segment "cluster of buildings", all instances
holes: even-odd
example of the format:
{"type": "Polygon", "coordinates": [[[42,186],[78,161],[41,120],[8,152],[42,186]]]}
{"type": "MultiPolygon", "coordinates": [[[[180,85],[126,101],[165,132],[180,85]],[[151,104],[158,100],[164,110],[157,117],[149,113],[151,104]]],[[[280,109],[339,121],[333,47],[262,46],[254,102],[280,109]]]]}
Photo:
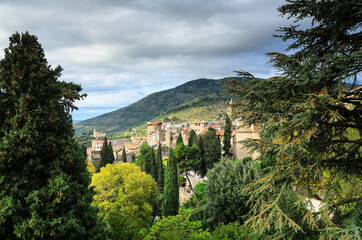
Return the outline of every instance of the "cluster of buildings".
{"type": "MultiPolygon", "coordinates": [[[[184,143],[187,144],[189,137],[190,131],[194,130],[197,135],[202,135],[206,133],[209,127],[213,128],[217,131],[216,134],[220,136],[220,140],[222,141],[224,136],[224,121],[196,121],[194,122],[188,122],[180,124],[169,122],[147,122],[147,128],[148,132],[146,137],[131,137],[131,139],[109,140],[112,145],[115,159],[120,160],[123,148],[126,148],[127,160],[131,161],[133,155],[137,155],[139,146],[146,142],[151,146],[155,147],[159,144],[165,147],[175,147],[178,136],[181,134],[184,143]]],[[[231,152],[232,152],[235,158],[241,159],[248,156],[255,158],[257,153],[250,153],[249,150],[243,147],[240,141],[250,138],[251,139],[259,139],[259,127],[254,125],[242,128],[240,122],[233,118],[235,111],[231,99],[230,104],[227,110],[227,114],[231,116],[232,122],[231,152]]],[[[87,151],[88,160],[92,162],[97,162],[99,159],[104,140],[92,140],[92,146],[87,151]]],[[[95,131],[94,129],[93,138],[103,138],[106,134],[95,131]]]]}
{"type": "MultiPolygon", "coordinates": [[[[127,161],[132,161],[132,156],[137,154],[139,146],[148,141],[146,137],[131,137],[131,139],[126,139],[108,140],[108,144],[111,143],[113,149],[113,153],[116,160],[122,159],[121,158],[121,157],[123,149],[124,147],[126,151],[127,161]]],[[[87,149],[87,160],[94,163],[99,161],[100,155],[104,141],[105,140],[99,140],[95,139],[90,142],[92,142],[91,146],[92,147],[87,149]]],[[[106,135],[103,133],[102,138],[106,135]]]]}
{"type": "MultiPolygon", "coordinates": [[[[154,146],[158,145],[159,143],[163,146],[174,148],[179,135],[180,133],[185,144],[188,142],[190,131],[193,130],[199,135],[203,135],[207,132],[209,127],[213,128],[217,131],[216,134],[220,136],[220,140],[222,141],[224,136],[224,121],[197,121],[195,122],[187,122],[180,124],[169,122],[164,123],[162,122],[151,122],[147,123],[148,131],[147,140],[149,145],[154,146]]],[[[250,153],[249,150],[243,147],[240,141],[250,138],[251,139],[259,139],[259,131],[260,127],[253,125],[249,127],[241,127],[241,123],[233,117],[235,114],[235,109],[231,99],[230,104],[227,110],[227,114],[231,116],[232,122],[231,152],[232,152],[235,158],[240,158],[249,157],[256,158],[256,153],[250,153]]]]}

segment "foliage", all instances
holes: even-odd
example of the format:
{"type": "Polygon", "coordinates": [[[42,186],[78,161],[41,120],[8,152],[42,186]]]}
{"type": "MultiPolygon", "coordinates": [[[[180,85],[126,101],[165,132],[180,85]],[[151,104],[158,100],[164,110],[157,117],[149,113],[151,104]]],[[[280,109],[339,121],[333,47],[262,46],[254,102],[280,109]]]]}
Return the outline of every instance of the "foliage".
{"type": "Polygon", "coordinates": [[[205,148],[204,139],[203,135],[200,135],[196,137],[196,146],[197,146],[199,150],[199,154],[198,158],[200,161],[199,169],[197,170],[198,174],[202,177],[206,176],[207,170],[207,165],[205,157],[205,148]]]}
{"type": "Polygon", "coordinates": [[[2,239],[103,239],[102,233],[95,209],[90,206],[93,194],[92,190],[88,188],[90,181],[90,175],[86,169],[86,161],[81,147],[73,136],[71,111],[75,109],[74,102],[83,99],[85,95],[79,93],[82,89],[80,85],[58,81],[62,70],[60,66],[53,69],[48,64],[41,44],[37,41],[37,37],[26,32],[21,34],[16,33],[11,36],[9,47],[5,49],[4,57],[0,62],[0,235],[2,239]]]}
{"type": "Polygon", "coordinates": [[[198,149],[196,145],[189,147],[188,145],[184,145],[182,142],[175,147],[174,151],[175,159],[177,160],[178,164],[179,173],[184,173],[186,178],[187,179],[189,183],[189,187],[190,187],[196,200],[197,200],[197,197],[191,182],[188,176],[189,175],[188,171],[195,170],[199,169],[200,161],[197,157],[198,157],[198,149]]]}
{"type": "Polygon", "coordinates": [[[231,121],[228,115],[226,113],[225,120],[224,133],[223,146],[222,148],[224,152],[223,151],[223,156],[226,157],[232,157],[231,148],[231,121]]]}
{"type": "Polygon", "coordinates": [[[124,145],[121,156],[121,161],[123,162],[127,162],[127,158],[125,146],[124,145]]]}
{"type": "Polygon", "coordinates": [[[206,230],[201,229],[201,222],[197,221],[193,222],[189,220],[191,214],[190,211],[182,210],[176,216],[172,216],[166,217],[155,223],[151,229],[150,233],[146,236],[145,240],[167,240],[171,239],[176,240],[184,240],[191,239],[195,240],[210,239],[210,233],[206,230]]]}
{"type": "MultiPolygon", "coordinates": [[[[260,153],[259,159],[263,161],[272,154],[276,162],[271,166],[267,175],[247,188],[252,194],[250,200],[254,202],[253,215],[248,221],[252,228],[259,228],[264,231],[274,223],[274,229],[284,229],[288,227],[297,233],[305,231],[305,227],[295,221],[294,217],[287,214],[283,208],[282,201],[285,195],[296,189],[302,197],[317,197],[321,199],[324,207],[317,213],[308,212],[303,215],[302,222],[314,229],[321,238],[361,239],[362,226],[357,219],[362,217],[358,213],[358,204],[362,196],[361,192],[354,191],[347,197],[340,185],[341,181],[350,182],[357,178],[361,178],[362,168],[362,151],[361,146],[362,124],[362,93],[361,88],[352,91],[361,74],[361,2],[357,0],[343,1],[333,0],[329,1],[287,0],[285,4],[278,9],[281,14],[295,19],[297,23],[307,18],[312,20],[310,28],[300,29],[297,25],[280,29],[282,41],[292,42],[288,49],[292,54],[270,53],[271,61],[281,74],[271,79],[258,79],[245,72],[238,72],[241,75],[250,77],[241,84],[237,81],[230,81],[230,91],[239,97],[238,115],[246,125],[256,124],[262,127],[260,134],[261,140],[248,141],[244,143],[260,153]]],[[[294,201],[295,209],[303,206],[303,201],[294,201]]],[[[274,237],[280,236],[278,231],[274,237]]]]}
{"type": "Polygon", "coordinates": [[[214,164],[220,161],[221,155],[221,146],[219,137],[216,134],[216,130],[213,128],[209,127],[207,132],[205,133],[204,138],[204,156],[206,164],[206,169],[210,169],[213,168],[214,164]]]}
{"type": "Polygon", "coordinates": [[[196,133],[192,128],[189,134],[188,145],[190,147],[191,147],[196,144],[196,133]]]}
{"type": "Polygon", "coordinates": [[[234,222],[224,225],[220,225],[216,227],[216,229],[212,232],[212,236],[211,239],[216,240],[256,240],[258,239],[247,226],[242,225],[241,226],[239,222],[234,222]]]}
{"type": "Polygon", "coordinates": [[[113,152],[112,147],[110,142],[108,146],[108,144],[107,137],[105,137],[103,141],[102,149],[101,149],[99,162],[97,168],[98,166],[98,170],[99,169],[106,166],[107,164],[111,164],[115,161],[114,160],[113,152]],[[112,153],[110,153],[111,151],[112,153]]]}
{"type": "Polygon", "coordinates": [[[86,168],[88,172],[92,175],[96,172],[96,169],[93,163],[87,160],[86,163],[87,164],[86,168]]]}
{"type": "Polygon", "coordinates": [[[181,134],[180,132],[176,141],[176,146],[180,144],[181,143],[183,143],[183,139],[181,134]]]}
{"type": "Polygon", "coordinates": [[[151,146],[150,147],[147,143],[143,143],[139,149],[139,153],[137,156],[136,165],[137,165],[142,169],[140,170],[144,171],[149,174],[151,173],[151,166],[152,156],[153,150],[151,146]]]}
{"type": "Polygon", "coordinates": [[[249,206],[247,206],[248,194],[241,193],[242,188],[249,183],[253,182],[259,178],[259,174],[254,162],[250,161],[245,163],[241,160],[231,161],[224,157],[221,162],[215,164],[214,168],[209,170],[207,174],[208,180],[208,189],[207,196],[209,203],[207,204],[206,213],[209,217],[209,221],[215,225],[218,224],[225,224],[231,222],[238,221],[243,222],[243,216],[247,214],[250,210],[249,206]]]}
{"type": "Polygon", "coordinates": [[[165,216],[176,215],[178,211],[179,207],[179,190],[178,179],[177,164],[176,160],[174,156],[173,149],[170,149],[169,155],[167,163],[165,178],[165,182],[163,198],[162,215],[165,216]]]}
{"type": "Polygon", "coordinates": [[[162,148],[160,143],[158,146],[156,157],[157,171],[157,184],[161,192],[163,192],[164,184],[164,169],[162,157],[162,148]]]}
{"type": "Polygon", "coordinates": [[[139,167],[130,163],[118,162],[101,169],[100,173],[95,174],[92,178],[92,185],[96,193],[94,197],[93,205],[99,208],[99,216],[106,222],[111,234],[111,239],[140,239],[142,231],[149,228],[152,221],[152,205],[156,202],[157,194],[157,187],[155,182],[151,176],[141,171],[139,167]]]}

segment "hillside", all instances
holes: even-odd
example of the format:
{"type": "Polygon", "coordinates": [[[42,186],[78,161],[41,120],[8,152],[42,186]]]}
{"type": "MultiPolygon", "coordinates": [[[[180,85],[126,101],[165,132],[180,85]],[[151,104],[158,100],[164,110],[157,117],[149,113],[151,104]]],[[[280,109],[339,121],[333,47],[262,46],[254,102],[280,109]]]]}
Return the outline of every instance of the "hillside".
{"type": "MultiPolygon", "coordinates": [[[[94,128],[109,133],[114,133],[123,131],[125,129],[136,126],[161,116],[171,116],[173,112],[182,112],[182,110],[187,110],[199,108],[198,112],[204,112],[198,118],[194,115],[196,119],[202,119],[209,114],[210,110],[207,110],[207,107],[215,104],[221,107],[222,103],[230,99],[229,95],[225,93],[225,85],[222,80],[202,79],[193,80],[174,88],[158,92],[151,94],[132,104],[123,108],[86,120],[74,124],[75,129],[77,134],[91,130],[94,128]]],[[[221,111],[218,115],[223,115],[221,111]]]]}

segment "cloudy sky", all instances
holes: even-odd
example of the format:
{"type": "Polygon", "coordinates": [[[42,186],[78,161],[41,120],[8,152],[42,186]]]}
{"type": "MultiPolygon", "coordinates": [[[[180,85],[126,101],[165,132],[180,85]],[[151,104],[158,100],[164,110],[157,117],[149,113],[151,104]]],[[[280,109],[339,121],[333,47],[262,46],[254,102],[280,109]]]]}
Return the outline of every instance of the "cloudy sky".
{"type": "MultiPolygon", "coordinates": [[[[52,66],[61,65],[64,69],[61,79],[81,84],[88,97],[83,101],[77,103],[79,110],[73,113],[73,119],[82,120],[129,105],[151,93],[174,87],[188,81],[200,78],[211,78],[216,79],[235,75],[233,70],[246,70],[259,77],[270,77],[275,72],[264,53],[274,51],[283,51],[286,47],[285,43],[272,36],[279,27],[286,26],[292,22],[285,17],[283,19],[276,10],[284,1],[280,0],[89,0],[31,0],[0,0],[0,49],[8,47],[8,37],[16,31],[21,32],[27,31],[37,36],[45,51],[46,57],[52,66]]],[[[0,52],[0,59],[3,58],[3,51],[0,52]]]]}

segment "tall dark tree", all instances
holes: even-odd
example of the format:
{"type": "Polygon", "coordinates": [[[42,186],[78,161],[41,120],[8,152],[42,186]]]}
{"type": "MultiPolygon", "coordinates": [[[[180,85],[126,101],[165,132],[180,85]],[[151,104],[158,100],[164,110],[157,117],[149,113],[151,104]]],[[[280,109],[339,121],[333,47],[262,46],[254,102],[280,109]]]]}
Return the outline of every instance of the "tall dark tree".
{"type": "Polygon", "coordinates": [[[113,143],[109,142],[108,149],[108,153],[109,163],[112,164],[114,163],[115,159],[113,152],[113,149],[112,144],[113,143]]]}
{"type": "Polygon", "coordinates": [[[181,134],[180,132],[176,141],[176,146],[181,143],[183,143],[183,139],[181,134]]]}
{"type": "Polygon", "coordinates": [[[27,32],[22,34],[16,33],[10,37],[10,45],[5,50],[5,56],[0,62],[0,192],[0,231],[1,239],[98,239],[102,238],[96,214],[90,205],[93,195],[92,190],[88,188],[90,181],[90,176],[86,169],[86,162],[81,147],[75,140],[73,134],[72,119],[70,113],[75,107],[74,102],[83,98],[86,95],[80,94],[81,86],[76,84],[63,82],[58,80],[62,70],[60,66],[52,69],[45,58],[44,52],[36,37],[27,32]]]}
{"type": "Polygon", "coordinates": [[[277,161],[273,163],[267,176],[249,187],[253,193],[250,200],[256,200],[253,215],[248,222],[255,228],[278,237],[283,234],[292,238],[297,234],[301,235],[309,228],[321,239],[359,239],[362,229],[362,195],[361,191],[362,157],[361,145],[362,141],[362,88],[353,89],[360,80],[362,64],[361,37],[361,0],[342,1],[288,0],[278,9],[280,13],[296,20],[296,24],[304,19],[312,20],[309,27],[290,26],[280,29],[282,40],[290,42],[289,49],[291,54],[269,53],[271,61],[281,74],[270,79],[258,79],[247,73],[239,72],[247,79],[241,84],[234,80],[230,81],[230,91],[240,97],[239,116],[246,125],[257,124],[262,127],[260,140],[246,141],[247,145],[260,153],[260,160],[264,160],[272,154],[277,161]],[[284,196],[294,193],[293,189],[298,189],[298,194],[303,201],[293,201],[294,208],[302,206],[308,198],[316,197],[320,199],[324,207],[317,213],[294,217],[283,206],[284,196]],[[275,231],[268,232],[268,228],[275,231]]]}
{"type": "Polygon", "coordinates": [[[151,148],[149,155],[150,156],[151,170],[151,175],[157,183],[158,177],[158,168],[156,160],[155,153],[153,148],[151,148]]]}
{"type": "Polygon", "coordinates": [[[205,133],[204,138],[204,146],[206,166],[207,169],[211,169],[215,163],[219,162],[221,157],[221,145],[219,137],[216,134],[216,130],[213,128],[209,127],[207,132],[205,133]]]}
{"type": "Polygon", "coordinates": [[[206,176],[207,170],[207,165],[205,157],[204,140],[204,139],[203,135],[200,135],[196,137],[196,146],[197,146],[199,150],[199,154],[198,157],[200,161],[200,164],[198,169],[196,170],[201,177],[202,177],[206,176]]]}
{"type": "Polygon", "coordinates": [[[164,169],[162,157],[162,148],[160,143],[159,143],[156,156],[157,171],[158,169],[157,175],[158,179],[157,180],[158,187],[159,187],[161,192],[163,192],[164,184],[164,169]]]}
{"type": "Polygon", "coordinates": [[[125,147],[124,145],[121,156],[121,161],[123,162],[127,162],[127,157],[125,147]]]}
{"type": "Polygon", "coordinates": [[[232,135],[231,128],[231,121],[228,115],[226,113],[225,120],[224,135],[223,144],[223,148],[222,146],[223,152],[223,156],[231,158],[232,157],[231,148],[231,133],[232,135]]]}
{"type": "Polygon", "coordinates": [[[99,169],[106,166],[107,164],[111,163],[111,161],[108,148],[108,144],[107,137],[105,136],[102,147],[100,154],[100,157],[98,165],[98,169],[99,169]]]}
{"type": "Polygon", "coordinates": [[[190,147],[191,147],[196,144],[196,132],[192,129],[189,134],[188,145],[190,147]]]}
{"type": "Polygon", "coordinates": [[[177,163],[174,157],[173,150],[171,147],[169,154],[169,158],[168,156],[165,178],[165,184],[163,198],[162,215],[164,216],[177,215],[179,207],[179,189],[178,180],[177,163]]]}

